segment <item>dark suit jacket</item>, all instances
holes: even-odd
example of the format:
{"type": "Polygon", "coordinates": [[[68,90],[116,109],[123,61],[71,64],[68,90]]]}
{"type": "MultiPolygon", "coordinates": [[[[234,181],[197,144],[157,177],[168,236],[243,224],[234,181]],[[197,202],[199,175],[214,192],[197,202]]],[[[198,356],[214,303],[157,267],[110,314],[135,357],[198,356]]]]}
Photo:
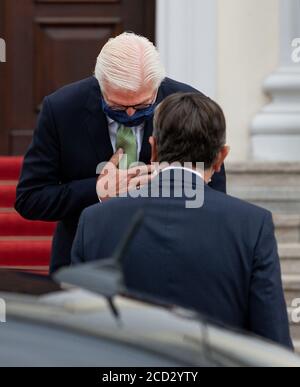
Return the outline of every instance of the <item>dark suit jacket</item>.
{"type": "Polygon", "coordinates": [[[127,286],[131,289],[142,292],[195,309],[207,316],[226,325],[248,331],[288,347],[292,349],[286,305],[283,293],[280,264],[271,213],[267,211],[214,190],[207,186],[204,187],[204,204],[201,208],[187,209],[185,194],[179,198],[174,195],[174,186],[183,183],[171,178],[171,198],[119,198],[87,208],[81,216],[79,226],[72,250],[72,260],[74,264],[102,259],[111,256],[133,217],[140,209],[144,209],[145,217],[144,222],[132,241],[124,258],[125,277],[127,286]]]}
{"type": "MultiPolygon", "coordinates": [[[[65,87],[51,95],[45,98],[42,110],[32,142],[26,155],[18,187],[15,208],[23,217],[30,220],[59,221],[53,243],[51,268],[52,272],[63,266],[70,264],[70,251],[78,223],[79,216],[84,208],[98,202],[96,191],[96,168],[99,163],[110,159],[113,154],[113,150],[109,135],[107,119],[103,112],[101,105],[101,93],[98,81],[93,77],[84,80],[65,87]]],[[[195,90],[188,86],[166,78],[159,90],[158,97],[158,103],[171,94],[178,92],[190,92],[195,90]]],[[[145,133],[139,161],[149,164],[151,157],[151,150],[148,140],[153,130],[152,119],[145,124],[145,133]]],[[[217,190],[226,191],[226,181],[224,169],[221,173],[215,175],[212,185],[217,190]]]]}

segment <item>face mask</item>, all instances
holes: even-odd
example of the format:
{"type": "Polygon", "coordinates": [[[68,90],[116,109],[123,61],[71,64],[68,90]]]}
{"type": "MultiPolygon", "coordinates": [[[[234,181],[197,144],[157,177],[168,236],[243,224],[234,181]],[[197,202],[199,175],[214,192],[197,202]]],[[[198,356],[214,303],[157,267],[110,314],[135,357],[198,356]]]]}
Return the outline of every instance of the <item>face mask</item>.
{"type": "Polygon", "coordinates": [[[156,104],[154,104],[147,108],[142,110],[136,111],[136,113],[132,116],[128,116],[127,112],[125,111],[116,111],[110,108],[104,100],[102,97],[102,105],[104,113],[114,121],[127,127],[133,127],[138,126],[142,124],[147,120],[153,117],[155,112],[156,104]]]}

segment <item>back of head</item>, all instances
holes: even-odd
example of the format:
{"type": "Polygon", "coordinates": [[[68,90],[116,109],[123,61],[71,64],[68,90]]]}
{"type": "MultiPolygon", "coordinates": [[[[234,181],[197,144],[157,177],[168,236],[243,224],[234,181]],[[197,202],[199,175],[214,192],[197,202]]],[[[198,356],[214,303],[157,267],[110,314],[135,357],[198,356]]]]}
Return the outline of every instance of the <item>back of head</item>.
{"type": "Polygon", "coordinates": [[[158,88],[165,77],[165,69],[161,62],[159,53],[155,46],[146,38],[130,32],[126,32],[118,36],[109,40],[102,49],[97,59],[95,71],[95,75],[99,83],[102,90],[104,90],[106,84],[115,89],[120,89],[133,92],[138,91],[143,86],[148,84],[155,89],[158,88]]]}
{"type": "Polygon", "coordinates": [[[158,161],[171,163],[178,162],[182,164],[187,163],[204,163],[206,169],[210,168],[213,164],[226,141],[226,122],[223,111],[218,104],[209,98],[197,93],[178,93],[170,96],[163,101],[157,109],[154,119],[154,133],[157,143],[158,161]]]}

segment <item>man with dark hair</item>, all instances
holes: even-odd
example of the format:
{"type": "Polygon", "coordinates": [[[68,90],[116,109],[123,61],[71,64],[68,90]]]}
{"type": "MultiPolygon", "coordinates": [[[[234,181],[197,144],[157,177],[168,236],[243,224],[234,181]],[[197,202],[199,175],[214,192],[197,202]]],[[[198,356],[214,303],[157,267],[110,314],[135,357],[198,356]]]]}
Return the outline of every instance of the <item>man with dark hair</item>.
{"type": "MultiPolygon", "coordinates": [[[[17,190],[15,209],[24,219],[58,222],[53,240],[50,270],[51,274],[63,266],[69,266],[71,259],[71,250],[80,214],[86,208],[101,201],[106,201],[129,189],[139,176],[141,185],[151,168],[147,165],[140,169],[137,177],[135,168],[130,168],[133,163],[141,162],[145,164],[150,164],[151,152],[149,140],[153,130],[153,116],[156,105],[163,101],[166,97],[177,92],[197,91],[190,86],[167,78],[158,50],[147,38],[126,32],[109,40],[102,49],[97,59],[94,76],[66,86],[45,98],[31,145],[26,153],[17,190]],[[103,175],[96,176],[97,165],[109,161],[114,174],[119,176],[117,187],[109,183],[110,190],[106,190],[103,175]],[[120,154],[126,154],[118,166],[113,164],[120,154]],[[133,183],[128,176],[134,178],[133,183]]],[[[210,184],[211,187],[222,192],[226,192],[226,180],[225,167],[222,166],[220,173],[216,173],[210,184]]]]}
{"type": "Polygon", "coordinates": [[[206,165],[205,169],[211,171],[211,175],[220,169],[220,162],[226,158],[230,150],[226,145],[226,121],[222,109],[212,100],[204,96],[197,95],[194,93],[178,93],[168,99],[166,103],[162,103],[158,108],[154,120],[154,136],[151,140],[152,151],[156,152],[151,158],[161,163],[166,162],[171,163],[178,162],[182,164],[189,162],[195,164],[204,161],[206,165]],[[211,169],[214,163],[213,172],[211,169]]]}
{"type": "Polygon", "coordinates": [[[283,293],[280,264],[271,213],[265,210],[211,189],[208,184],[214,173],[219,171],[229,151],[226,141],[226,125],[224,115],[220,107],[209,98],[193,93],[172,95],[158,106],[154,119],[154,133],[150,140],[152,148],[152,161],[162,163],[160,172],[147,187],[133,191],[131,197],[114,199],[85,210],[82,215],[73,247],[72,258],[74,264],[102,259],[111,255],[137,211],[143,209],[145,216],[144,222],[132,241],[123,261],[126,284],[130,289],[140,291],[173,303],[194,309],[219,322],[229,326],[251,332],[292,349],[286,306],[283,293]],[[204,196],[201,205],[192,208],[187,205],[191,191],[204,196]],[[204,172],[199,168],[200,162],[204,163],[204,172]],[[177,163],[170,166],[164,163],[177,163]]]}

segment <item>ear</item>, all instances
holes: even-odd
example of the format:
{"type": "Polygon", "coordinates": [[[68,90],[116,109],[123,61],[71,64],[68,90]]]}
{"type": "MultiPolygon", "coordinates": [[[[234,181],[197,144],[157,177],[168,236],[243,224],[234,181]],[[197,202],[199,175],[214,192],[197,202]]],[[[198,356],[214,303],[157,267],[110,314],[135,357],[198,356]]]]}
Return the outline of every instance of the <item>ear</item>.
{"type": "Polygon", "coordinates": [[[149,142],[151,146],[151,162],[154,163],[158,161],[158,157],[157,144],[156,138],[153,136],[152,135],[149,139],[149,142]]]}
{"type": "Polygon", "coordinates": [[[222,148],[218,154],[216,160],[213,165],[213,170],[216,172],[220,172],[221,170],[221,168],[225,160],[228,156],[230,152],[230,147],[226,145],[222,147],[222,148]]]}

